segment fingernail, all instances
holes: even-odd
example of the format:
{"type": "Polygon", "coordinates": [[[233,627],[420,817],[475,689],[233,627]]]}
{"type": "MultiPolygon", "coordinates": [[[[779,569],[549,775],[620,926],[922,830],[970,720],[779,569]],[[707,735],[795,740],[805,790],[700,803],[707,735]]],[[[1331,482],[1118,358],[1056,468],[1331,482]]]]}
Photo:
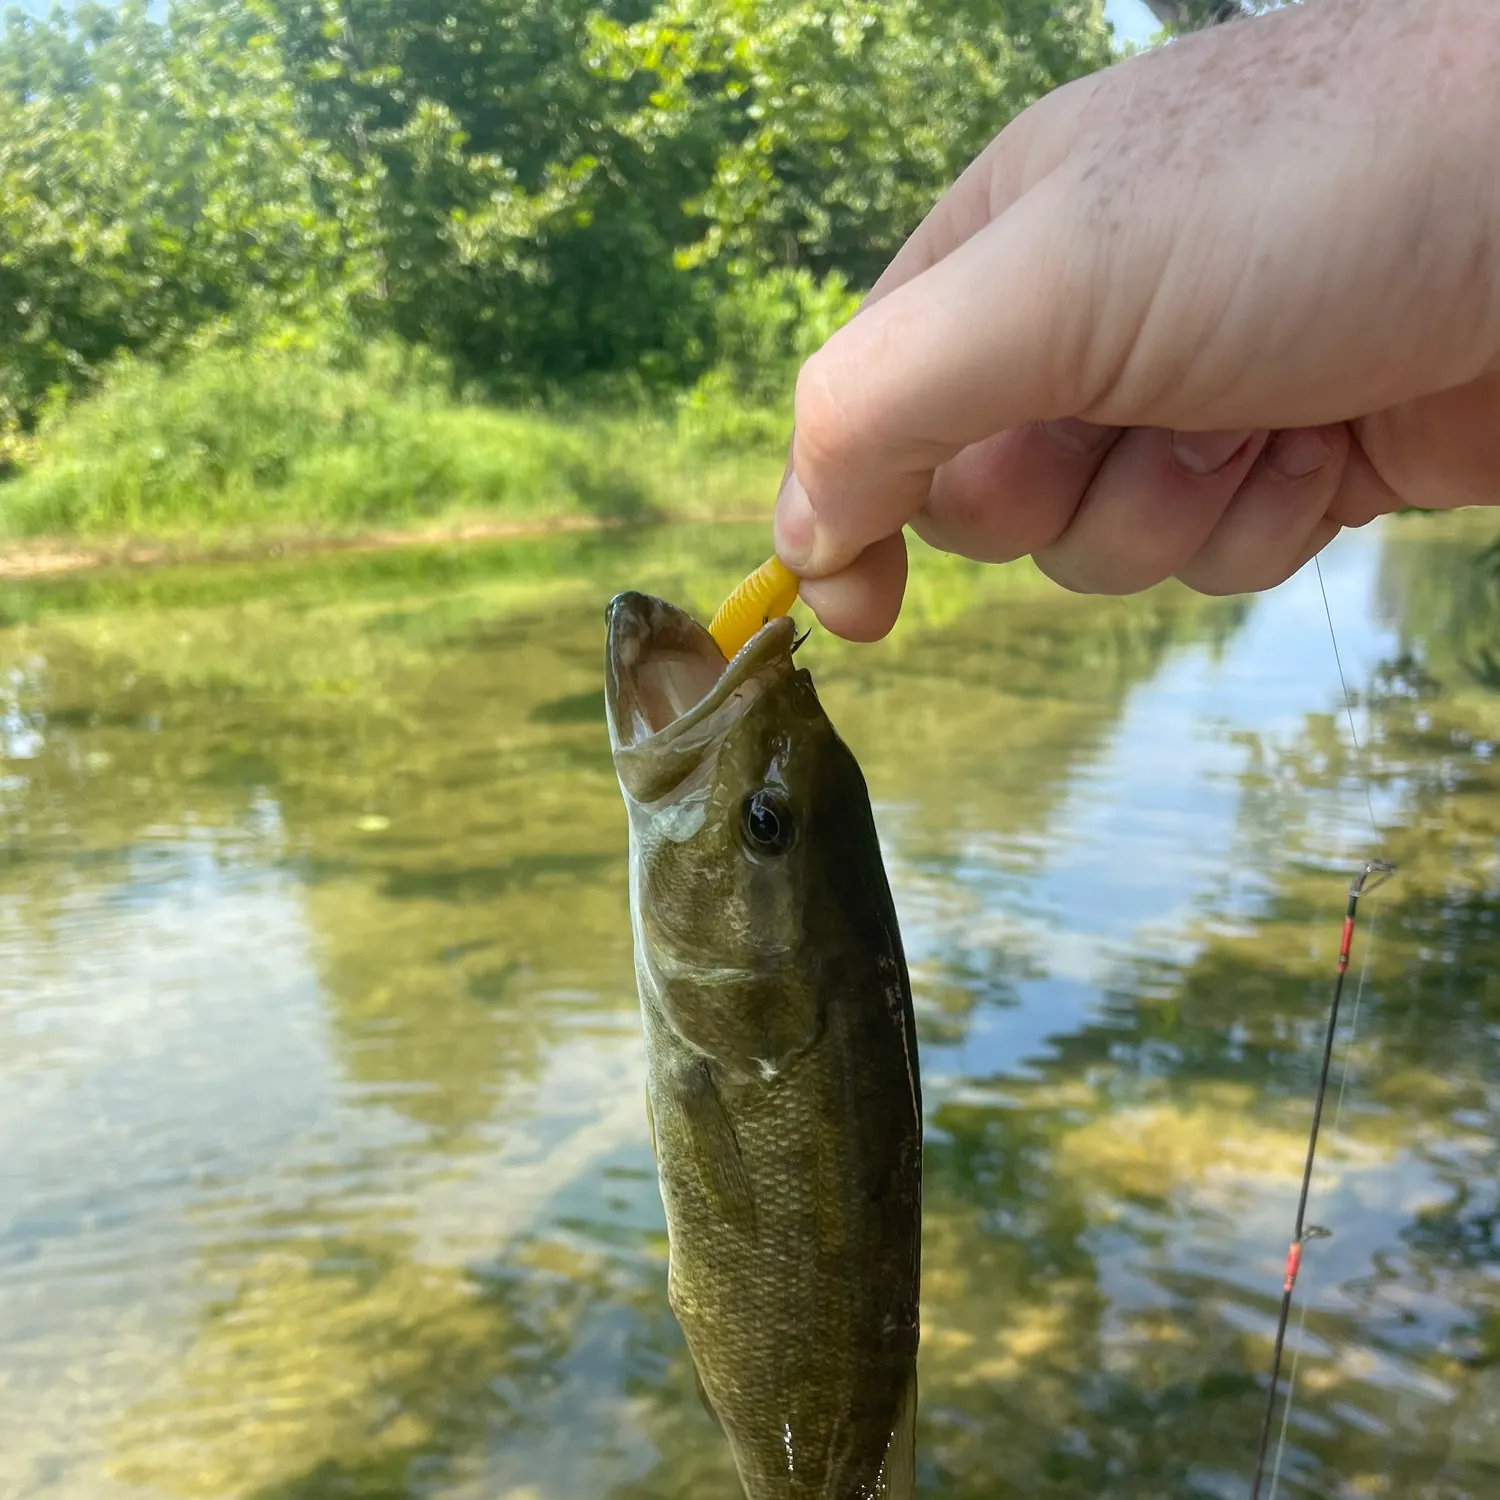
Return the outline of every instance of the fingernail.
{"type": "Polygon", "coordinates": [[[1172,458],[1179,468],[1196,477],[1207,477],[1225,468],[1241,451],[1251,436],[1248,430],[1211,432],[1173,432],[1171,440],[1172,458]]]}
{"type": "Polygon", "coordinates": [[[776,552],[786,566],[794,571],[806,565],[811,559],[815,541],[815,515],[808,496],[794,473],[789,472],[777,497],[773,522],[773,534],[776,552]]]}
{"type": "Polygon", "coordinates": [[[1277,433],[1270,442],[1266,457],[1267,465],[1286,478],[1297,479],[1308,477],[1323,467],[1331,456],[1331,445],[1318,429],[1296,429],[1277,433]]]}
{"type": "Polygon", "coordinates": [[[1092,456],[1102,450],[1117,435],[1118,429],[1091,423],[1078,419],[1062,419],[1042,422],[1038,425],[1055,443],[1072,453],[1082,456],[1092,456]]]}

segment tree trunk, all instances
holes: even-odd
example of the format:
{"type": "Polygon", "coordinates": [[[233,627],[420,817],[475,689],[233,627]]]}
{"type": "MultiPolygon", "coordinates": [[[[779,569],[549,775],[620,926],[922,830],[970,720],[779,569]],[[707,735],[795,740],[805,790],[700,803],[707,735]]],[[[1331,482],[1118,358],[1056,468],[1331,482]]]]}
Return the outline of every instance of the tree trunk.
{"type": "Polygon", "coordinates": [[[1179,32],[1195,30],[1236,19],[1248,13],[1241,0],[1145,0],[1147,7],[1161,24],[1179,32]]]}

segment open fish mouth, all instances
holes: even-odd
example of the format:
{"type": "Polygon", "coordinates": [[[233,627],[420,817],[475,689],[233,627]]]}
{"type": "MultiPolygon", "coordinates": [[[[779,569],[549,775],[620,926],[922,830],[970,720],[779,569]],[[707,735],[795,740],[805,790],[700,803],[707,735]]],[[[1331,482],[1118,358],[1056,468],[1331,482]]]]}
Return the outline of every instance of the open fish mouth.
{"type": "Polygon", "coordinates": [[[663,748],[713,719],[738,695],[746,696],[766,675],[766,668],[790,668],[796,628],[788,615],[771,619],[727,662],[710,633],[682,609],[653,596],[633,591],[619,593],[607,607],[606,706],[612,745],[616,753],[663,748]]]}

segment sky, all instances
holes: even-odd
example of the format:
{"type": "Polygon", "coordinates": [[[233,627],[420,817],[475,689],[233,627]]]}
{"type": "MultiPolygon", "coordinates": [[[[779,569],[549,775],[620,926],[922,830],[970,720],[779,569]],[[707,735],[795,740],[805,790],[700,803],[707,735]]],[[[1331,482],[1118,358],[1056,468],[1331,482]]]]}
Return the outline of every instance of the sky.
{"type": "Polygon", "coordinates": [[[1159,25],[1142,0],[1106,0],[1105,7],[1106,18],[1113,24],[1119,40],[1141,44],[1147,43],[1159,29],[1159,25]]]}

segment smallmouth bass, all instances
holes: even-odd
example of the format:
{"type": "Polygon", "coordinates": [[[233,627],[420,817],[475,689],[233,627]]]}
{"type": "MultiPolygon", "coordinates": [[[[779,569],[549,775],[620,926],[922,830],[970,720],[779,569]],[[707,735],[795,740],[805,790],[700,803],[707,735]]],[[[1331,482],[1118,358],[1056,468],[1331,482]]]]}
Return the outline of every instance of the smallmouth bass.
{"type": "Polygon", "coordinates": [[[631,917],[648,1064],[648,1107],[670,1245],[669,1300],[687,1341],[704,1399],[727,1437],[747,1500],[911,1500],[915,1482],[916,1357],[919,1333],[922,1113],[914,1016],[902,942],[859,764],[825,716],[808,672],[794,666],[795,628],[787,615],[767,621],[727,663],[711,635],[679,608],[639,593],[621,593],[607,609],[606,705],[614,762],[628,813],[631,917]]]}

